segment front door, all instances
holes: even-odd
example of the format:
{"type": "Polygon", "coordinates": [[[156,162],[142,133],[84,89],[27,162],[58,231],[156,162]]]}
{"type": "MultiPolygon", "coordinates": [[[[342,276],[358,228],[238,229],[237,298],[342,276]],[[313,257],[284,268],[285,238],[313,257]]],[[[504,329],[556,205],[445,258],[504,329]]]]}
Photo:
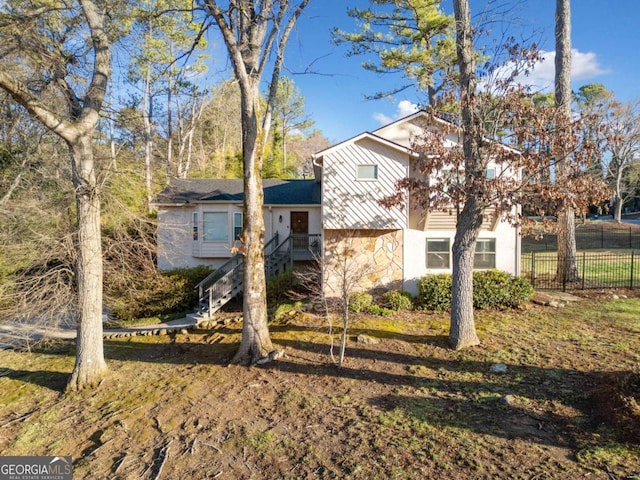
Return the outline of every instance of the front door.
{"type": "Polygon", "coordinates": [[[293,249],[308,249],[308,211],[301,211],[297,212],[293,211],[290,214],[290,219],[291,233],[293,236],[293,249]]]}

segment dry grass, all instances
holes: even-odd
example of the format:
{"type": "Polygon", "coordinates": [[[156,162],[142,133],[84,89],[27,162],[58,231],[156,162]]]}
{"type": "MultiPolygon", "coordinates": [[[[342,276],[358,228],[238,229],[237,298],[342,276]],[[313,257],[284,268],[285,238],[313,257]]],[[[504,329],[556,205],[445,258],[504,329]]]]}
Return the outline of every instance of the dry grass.
{"type": "MultiPolygon", "coordinates": [[[[640,473],[640,448],[633,437],[618,437],[622,429],[596,409],[594,392],[602,392],[609,378],[637,373],[640,357],[640,300],[585,299],[563,309],[532,307],[520,312],[480,312],[476,321],[483,346],[455,353],[446,346],[447,318],[439,314],[404,312],[392,318],[356,317],[344,367],[339,370],[329,362],[325,321],[304,314],[286,315],[271,325],[273,342],[287,351],[285,359],[262,367],[227,366],[241,336],[239,323],[214,331],[200,331],[173,337],[136,337],[105,343],[111,376],[94,391],[65,395],[61,393],[73,364],[73,348],[67,344],[35,353],[0,351],[0,455],[71,455],[74,460],[74,478],[109,479],[153,478],[163,462],[162,478],[277,479],[285,478],[512,479],[632,478],[640,473]],[[370,346],[354,342],[355,336],[362,333],[381,341],[370,346]],[[493,363],[505,363],[509,370],[503,374],[490,373],[493,363]]],[[[637,391],[620,388],[622,398],[639,400],[637,391]]]]}

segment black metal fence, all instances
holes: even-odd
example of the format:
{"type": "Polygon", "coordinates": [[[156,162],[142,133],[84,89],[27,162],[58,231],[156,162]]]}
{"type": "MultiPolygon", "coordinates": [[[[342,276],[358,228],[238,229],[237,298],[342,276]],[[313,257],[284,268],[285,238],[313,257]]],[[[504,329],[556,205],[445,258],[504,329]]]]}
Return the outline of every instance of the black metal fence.
{"type": "Polygon", "coordinates": [[[557,274],[559,260],[555,252],[535,252],[523,253],[521,259],[521,267],[522,275],[528,278],[536,289],[576,290],[583,289],[616,288],[634,289],[640,285],[640,274],[639,255],[633,251],[629,253],[624,252],[618,253],[581,252],[574,258],[560,259],[560,262],[575,262],[576,266],[575,276],[571,279],[565,279],[557,274]]]}
{"type": "MultiPolygon", "coordinates": [[[[612,231],[603,224],[599,229],[584,231],[576,228],[576,244],[578,250],[599,249],[636,249],[640,250],[640,230],[630,227],[626,230],[622,231],[612,231]]],[[[522,241],[522,252],[548,251],[557,250],[557,234],[546,233],[534,236],[523,236],[522,241]]]]}

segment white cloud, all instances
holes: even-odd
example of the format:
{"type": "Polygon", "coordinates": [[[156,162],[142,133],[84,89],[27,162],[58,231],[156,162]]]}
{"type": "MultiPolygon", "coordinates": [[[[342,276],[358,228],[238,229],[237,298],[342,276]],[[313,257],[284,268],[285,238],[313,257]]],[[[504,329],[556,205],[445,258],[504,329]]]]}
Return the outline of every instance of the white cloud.
{"type": "Polygon", "coordinates": [[[391,123],[394,119],[382,113],[377,112],[372,115],[373,119],[377,121],[380,125],[385,125],[391,123]]]}
{"type": "MultiPolygon", "coordinates": [[[[536,63],[528,76],[520,75],[516,79],[519,83],[528,86],[537,91],[550,91],[554,89],[555,66],[555,51],[540,51],[542,60],[536,63]]],[[[572,56],[571,77],[572,81],[583,81],[604,74],[609,73],[609,71],[601,66],[595,53],[591,52],[581,52],[576,49],[572,49],[572,56]]],[[[497,71],[498,76],[505,75],[506,67],[497,71]]]]}
{"type": "Polygon", "coordinates": [[[418,111],[420,107],[416,104],[408,100],[403,100],[398,103],[396,108],[396,112],[391,116],[381,113],[377,112],[373,114],[373,118],[381,125],[386,125],[398,119],[403,118],[412,114],[418,111]]]}

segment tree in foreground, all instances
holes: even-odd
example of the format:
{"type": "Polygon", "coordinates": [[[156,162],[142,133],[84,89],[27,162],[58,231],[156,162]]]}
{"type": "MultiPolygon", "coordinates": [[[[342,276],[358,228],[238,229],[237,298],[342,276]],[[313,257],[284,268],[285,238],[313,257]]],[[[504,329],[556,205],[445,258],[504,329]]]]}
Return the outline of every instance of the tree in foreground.
{"type": "Polygon", "coordinates": [[[77,209],[77,229],[75,241],[77,252],[75,275],[78,292],[78,321],[76,362],[67,388],[73,390],[96,384],[103,376],[107,367],[104,359],[102,331],[102,281],[103,277],[100,220],[100,191],[97,175],[99,167],[93,152],[92,140],[104,98],[110,73],[110,40],[105,25],[105,17],[96,3],[89,0],[79,0],[70,4],[55,2],[36,10],[21,2],[3,2],[0,12],[0,87],[42,124],[65,141],[69,149],[77,209]]]}
{"type": "Polygon", "coordinates": [[[533,95],[514,81],[521,73],[531,68],[538,57],[535,49],[527,49],[512,45],[505,48],[513,54],[502,69],[494,69],[485,76],[482,90],[477,87],[477,72],[473,52],[473,32],[468,0],[455,0],[457,49],[460,85],[458,94],[449,100],[460,105],[447,111],[460,113],[454,122],[444,122],[434,112],[432,120],[413,146],[420,154],[412,177],[399,181],[397,194],[385,200],[385,205],[390,206],[407,201],[407,192],[411,207],[427,211],[447,211],[457,215],[456,233],[453,246],[452,298],[449,340],[455,350],[479,344],[474,322],[473,299],[473,264],[476,242],[485,216],[504,219],[516,225],[522,222],[520,206],[525,204],[537,214],[550,214],[567,207],[582,210],[606,197],[607,191],[602,181],[584,174],[591,158],[597,150],[597,145],[576,132],[583,131],[582,120],[574,120],[563,130],[572,132],[571,136],[564,136],[561,144],[556,143],[558,122],[566,121],[553,106],[536,104],[533,95]],[[549,178],[544,172],[557,168],[554,162],[560,147],[571,153],[564,164],[565,175],[542,184],[539,178],[549,178]],[[451,138],[456,138],[460,147],[451,147],[451,138]]]}
{"type": "MultiPolygon", "coordinates": [[[[571,33],[570,0],[556,0],[555,27],[556,45],[555,68],[555,105],[558,111],[558,123],[556,144],[561,147],[565,138],[571,135],[570,126],[572,96],[571,83],[571,33]]],[[[575,211],[568,206],[557,213],[557,242],[558,248],[557,257],[558,261],[557,280],[564,283],[574,281],[579,278],[577,266],[577,249],[575,237],[575,211]]],[[[557,173],[560,178],[569,174],[568,169],[564,166],[570,162],[570,150],[558,149],[558,166],[557,173]]]]}
{"type": "Polygon", "coordinates": [[[271,123],[272,111],[275,99],[287,41],[296,22],[310,1],[272,0],[257,2],[250,0],[223,1],[213,0],[202,0],[205,8],[217,26],[224,40],[241,93],[242,145],[244,198],[243,232],[241,238],[244,253],[243,276],[243,328],[241,345],[232,361],[239,363],[253,362],[269,354],[273,349],[267,322],[266,295],[266,283],[264,265],[264,234],[262,172],[264,151],[271,123]],[[264,108],[260,96],[260,83],[267,67],[271,68],[270,89],[264,108]]]}

